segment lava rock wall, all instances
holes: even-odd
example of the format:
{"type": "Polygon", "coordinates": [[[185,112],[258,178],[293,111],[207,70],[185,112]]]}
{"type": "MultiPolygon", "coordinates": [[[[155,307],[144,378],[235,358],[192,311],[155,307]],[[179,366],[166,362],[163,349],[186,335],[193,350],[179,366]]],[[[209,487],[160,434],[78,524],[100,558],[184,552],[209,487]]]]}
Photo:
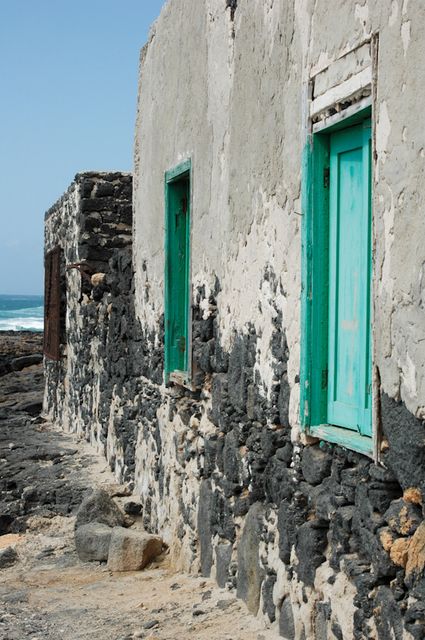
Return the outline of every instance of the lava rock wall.
{"type": "Polygon", "coordinates": [[[123,376],[123,364],[127,349],[124,331],[121,326],[121,318],[126,312],[127,300],[131,292],[133,277],[131,245],[132,239],[132,178],[129,174],[87,172],[76,176],[75,180],[61,199],[45,215],[45,252],[61,246],[61,261],[62,294],[65,302],[65,333],[62,339],[62,356],[59,363],[45,358],[45,375],[46,379],[44,409],[46,413],[66,430],[83,435],[102,451],[106,452],[108,425],[114,392],[115,387],[123,376]]]}

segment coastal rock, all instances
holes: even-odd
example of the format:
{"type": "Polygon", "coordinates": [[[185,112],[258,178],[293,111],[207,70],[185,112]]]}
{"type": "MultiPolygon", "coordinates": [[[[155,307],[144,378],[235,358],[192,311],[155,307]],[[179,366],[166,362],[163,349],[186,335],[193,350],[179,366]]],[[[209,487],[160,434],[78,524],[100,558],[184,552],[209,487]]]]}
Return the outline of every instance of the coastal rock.
{"type": "Polygon", "coordinates": [[[121,527],[115,527],[112,532],[109,548],[108,562],[107,567],[112,571],[136,571],[145,568],[154,558],[160,554],[162,550],[163,542],[160,537],[136,531],[128,530],[121,527]]]}
{"type": "Polygon", "coordinates": [[[31,366],[41,364],[43,361],[43,355],[39,353],[38,354],[34,354],[15,358],[11,360],[10,366],[12,371],[20,371],[25,368],[31,366]]]}
{"type": "Polygon", "coordinates": [[[77,553],[81,561],[85,562],[96,561],[106,561],[108,557],[109,546],[112,532],[112,528],[97,522],[87,524],[83,525],[76,529],[75,534],[75,541],[77,553]]]}
{"type": "Polygon", "coordinates": [[[120,526],[124,527],[129,525],[125,514],[119,508],[105,490],[101,489],[95,489],[91,494],[85,497],[80,506],[77,513],[75,527],[77,529],[83,525],[95,522],[103,524],[111,527],[120,526]]]}
{"type": "Polygon", "coordinates": [[[11,547],[7,547],[4,549],[0,549],[0,569],[8,568],[16,563],[18,559],[18,555],[15,549],[11,547]]]}
{"type": "Polygon", "coordinates": [[[39,359],[37,363],[33,361],[31,364],[40,364],[42,361],[41,353],[43,348],[43,334],[41,333],[26,331],[0,331],[0,377],[4,376],[13,371],[19,371],[30,364],[24,364],[21,368],[12,369],[12,362],[16,363],[22,358],[34,358],[39,359]]]}
{"type": "Polygon", "coordinates": [[[14,407],[15,411],[21,411],[29,414],[34,417],[40,414],[42,407],[42,394],[38,392],[32,393],[27,393],[21,401],[16,403],[14,407]]]}

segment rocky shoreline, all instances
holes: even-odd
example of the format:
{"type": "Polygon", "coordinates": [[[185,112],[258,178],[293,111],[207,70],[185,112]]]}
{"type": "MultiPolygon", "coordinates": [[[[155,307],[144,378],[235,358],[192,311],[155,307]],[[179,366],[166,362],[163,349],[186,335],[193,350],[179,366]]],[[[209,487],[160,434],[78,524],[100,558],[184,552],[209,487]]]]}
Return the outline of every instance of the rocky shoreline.
{"type": "Polygon", "coordinates": [[[43,334],[41,333],[26,331],[0,331],[0,377],[1,377],[13,371],[19,371],[31,365],[41,364],[43,360],[42,351],[43,353],[43,334]]]}
{"type": "Polygon", "coordinates": [[[28,518],[37,514],[52,517],[59,514],[67,515],[81,500],[81,495],[85,487],[73,482],[71,491],[64,477],[69,473],[67,460],[76,451],[67,445],[66,439],[46,437],[44,421],[41,417],[44,383],[42,359],[43,334],[27,332],[0,332],[0,360],[4,369],[0,376],[0,535],[19,533],[25,531],[28,518]]]}

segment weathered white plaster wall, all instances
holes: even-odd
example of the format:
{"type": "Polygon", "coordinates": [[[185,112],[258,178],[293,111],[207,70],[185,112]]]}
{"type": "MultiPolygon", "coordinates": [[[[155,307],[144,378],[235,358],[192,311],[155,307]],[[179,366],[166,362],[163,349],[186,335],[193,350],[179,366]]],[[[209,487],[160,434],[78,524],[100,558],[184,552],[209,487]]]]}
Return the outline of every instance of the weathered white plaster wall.
{"type": "MultiPolygon", "coordinates": [[[[288,99],[300,110],[301,93],[292,88],[282,54],[277,4],[257,2],[247,11],[238,12],[235,26],[221,4],[214,1],[201,4],[185,1],[166,5],[142,57],[136,142],[135,209],[135,252],[137,313],[154,327],[163,310],[164,232],[163,219],[164,171],[191,156],[193,165],[193,191],[191,245],[192,284],[206,284],[213,288],[215,274],[224,288],[218,299],[223,346],[229,347],[233,330],[252,322],[264,336],[265,348],[260,352],[258,365],[268,379],[267,337],[274,311],[268,316],[257,311],[262,277],[267,264],[282,277],[283,292],[277,303],[285,315],[285,325],[296,343],[299,329],[300,252],[296,242],[300,227],[300,186],[299,163],[302,145],[299,128],[283,105],[288,99]],[[151,305],[142,300],[148,278],[151,305]],[[146,273],[140,267],[145,259],[147,263],[146,273]]],[[[291,351],[291,372],[292,384],[298,370],[299,350],[291,351]]]]}
{"type": "MultiPolygon", "coordinates": [[[[241,329],[250,321],[266,335],[269,318],[257,311],[262,271],[268,263],[280,277],[284,293],[279,301],[290,348],[289,380],[293,393],[291,421],[297,423],[298,388],[295,379],[299,369],[300,265],[300,171],[305,121],[302,104],[305,82],[325,68],[336,86],[347,78],[348,51],[354,51],[357,73],[370,69],[370,47],[366,43],[374,33],[380,33],[374,123],[377,155],[374,170],[374,269],[375,363],[379,366],[383,388],[392,396],[400,395],[412,412],[422,416],[425,403],[423,277],[425,249],[421,240],[424,229],[422,180],[424,168],[425,144],[423,127],[418,126],[422,117],[421,94],[424,78],[424,44],[420,34],[425,22],[423,5],[388,0],[378,3],[336,2],[330,12],[328,2],[239,1],[234,24],[220,2],[183,0],[166,4],[142,56],[136,141],[135,210],[136,245],[135,250],[137,312],[153,326],[162,312],[164,255],[163,172],[191,156],[193,164],[192,243],[191,253],[193,282],[211,284],[212,274],[217,274],[223,289],[218,298],[223,345],[228,346],[234,328],[241,329]],[[150,306],[141,301],[149,277],[150,306]],[[148,260],[147,272],[140,270],[144,260],[148,260]]],[[[267,346],[259,354],[259,369],[267,382],[267,346]]],[[[324,92],[326,80],[317,89],[324,92]]]]}

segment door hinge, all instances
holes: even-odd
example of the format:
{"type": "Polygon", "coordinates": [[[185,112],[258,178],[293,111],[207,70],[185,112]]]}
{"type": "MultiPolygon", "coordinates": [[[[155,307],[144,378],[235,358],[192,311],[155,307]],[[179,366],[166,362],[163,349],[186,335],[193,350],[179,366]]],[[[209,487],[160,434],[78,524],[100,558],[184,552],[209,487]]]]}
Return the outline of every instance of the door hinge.
{"type": "Polygon", "coordinates": [[[323,371],[322,369],[321,382],[321,387],[322,389],[326,389],[328,385],[328,369],[324,369],[323,371]]]}
{"type": "Polygon", "coordinates": [[[329,188],[330,174],[330,169],[329,167],[325,167],[323,173],[323,185],[325,189],[329,188]]]}

